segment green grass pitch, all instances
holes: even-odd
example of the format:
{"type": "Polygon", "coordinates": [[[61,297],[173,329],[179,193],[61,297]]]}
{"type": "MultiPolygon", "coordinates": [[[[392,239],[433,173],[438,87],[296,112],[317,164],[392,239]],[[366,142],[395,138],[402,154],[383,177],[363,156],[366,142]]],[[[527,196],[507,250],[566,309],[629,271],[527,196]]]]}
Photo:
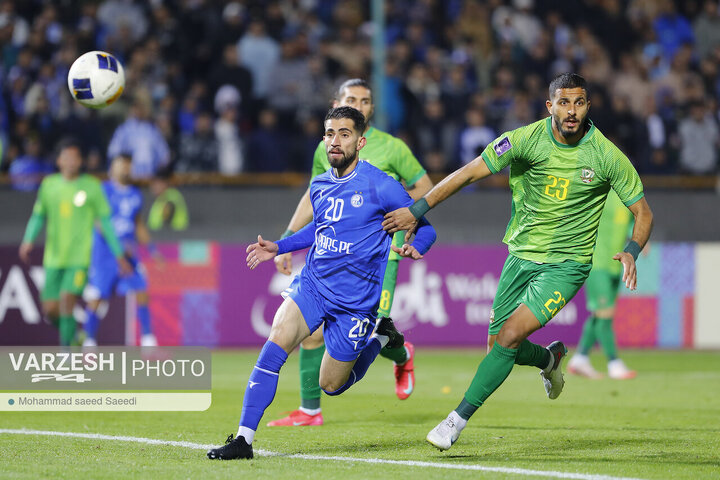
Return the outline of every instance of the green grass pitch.
{"type": "MultiPolygon", "coordinates": [[[[506,382],[475,415],[452,450],[441,453],[424,442],[425,435],[459,402],[482,357],[482,351],[418,349],[416,360],[417,389],[406,402],[395,398],[391,363],[379,357],[362,382],[337,398],[323,397],[324,427],[272,428],[261,426],[254,442],[255,449],[282,454],[270,456],[257,455],[253,461],[207,461],[204,449],[109,440],[0,433],[0,478],[131,478],[260,478],[472,478],[511,479],[536,477],[527,471],[550,471],[549,478],[562,478],[563,474],[585,474],[587,478],[629,477],[647,479],[693,479],[720,478],[720,352],[626,351],[623,358],[640,373],[630,381],[590,380],[567,375],[564,393],[555,401],[547,400],[536,368],[516,367],[506,382]],[[351,458],[439,463],[441,468],[419,465],[362,462],[351,458]],[[503,472],[450,469],[459,465],[516,469],[503,472]],[[293,453],[324,457],[353,457],[348,459],[317,459],[290,457],[293,453]]],[[[217,351],[213,356],[213,403],[209,411],[173,413],[0,412],[0,429],[24,429],[101,434],[220,445],[228,434],[236,431],[245,385],[258,351],[217,351]]],[[[297,355],[292,355],[282,372],[275,401],[268,409],[261,425],[298,406],[297,355]]],[[[604,363],[597,355],[592,359],[599,369],[604,363]]]]}

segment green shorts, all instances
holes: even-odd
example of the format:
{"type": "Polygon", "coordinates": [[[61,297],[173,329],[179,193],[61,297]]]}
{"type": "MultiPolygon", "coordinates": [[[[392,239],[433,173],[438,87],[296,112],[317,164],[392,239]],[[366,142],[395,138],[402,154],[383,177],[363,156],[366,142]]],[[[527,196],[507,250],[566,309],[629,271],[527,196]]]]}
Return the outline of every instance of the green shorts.
{"type": "Polygon", "coordinates": [[[586,282],[586,307],[588,311],[593,312],[607,308],[611,308],[615,306],[616,301],[619,291],[619,286],[622,275],[609,272],[610,271],[595,268],[591,272],[586,282]]]}
{"type": "Polygon", "coordinates": [[[502,326],[507,319],[521,304],[525,304],[543,326],[555,316],[566,303],[572,299],[582,286],[592,268],[592,264],[583,264],[569,260],[559,263],[546,263],[540,264],[509,255],[503,267],[492,309],[489,330],[489,336],[498,334],[502,326]]]}
{"type": "Polygon", "coordinates": [[[87,280],[87,267],[74,267],[72,268],[45,268],[45,284],[41,296],[41,300],[59,300],[61,292],[67,292],[78,296],[82,293],[87,280]]]}

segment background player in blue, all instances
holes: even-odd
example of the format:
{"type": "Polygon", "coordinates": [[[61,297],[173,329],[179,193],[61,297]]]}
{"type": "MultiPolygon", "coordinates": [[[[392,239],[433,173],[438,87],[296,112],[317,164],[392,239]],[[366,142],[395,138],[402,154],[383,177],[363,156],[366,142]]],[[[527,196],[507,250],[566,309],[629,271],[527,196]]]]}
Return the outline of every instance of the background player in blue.
{"type": "MultiPolygon", "coordinates": [[[[383,318],[375,324],[388,252],[393,238],[382,230],[383,215],[399,206],[409,206],[413,202],[400,183],[370,164],[358,160],[358,152],[364,145],[365,117],[353,107],[339,107],[330,110],[325,119],[325,147],[332,169],[315,177],[309,190],[313,209],[313,221],[296,233],[277,242],[269,242],[258,235],[258,242],[247,247],[247,264],[252,269],[279,254],[312,246],[306,257],[306,265],[284,293],[285,300],[276,313],[270,334],[251,374],[245,393],[239,429],[235,439],[230,436],[224,446],[208,451],[209,459],[253,458],[252,441],[263,414],[274,398],[280,370],[291,351],[323,324],[326,347],[320,370],[320,387],[329,395],[338,395],[360,380],[383,346],[403,346],[404,339],[389,319],[383,318]]],[[[405,257],[420,259],[437,237],[432,227],[423,217],[412,245],[392,246],[393,251],[405,257]]]]}
{"type": "Polygon", "coordinates": [[[87,286],[83,295],[87,303],[84,346],[97,346],[96,336],[101,308],[114,292],[120,295],[125,295],[131,291],[135,293],[137,305],[137,316],[141,330],[141,346],[156,346],[157,341],[152,331],[148,304],[147,283],[143,265],[137,260],[136,251],[138,242],[149,246],[156,256],[147,228],[141,219],[142,195],[138,188],[130,184],[131,174],[131,157],[126,154],[120,154],[113,158],[110,168],[109,180],[103,183],[103,189],[111,208],[111,220],[115,231],[125,251],[126,257],[133,267],[132,275],[121,276],[107,244],[99,232],[95,231],[87,286]]]}

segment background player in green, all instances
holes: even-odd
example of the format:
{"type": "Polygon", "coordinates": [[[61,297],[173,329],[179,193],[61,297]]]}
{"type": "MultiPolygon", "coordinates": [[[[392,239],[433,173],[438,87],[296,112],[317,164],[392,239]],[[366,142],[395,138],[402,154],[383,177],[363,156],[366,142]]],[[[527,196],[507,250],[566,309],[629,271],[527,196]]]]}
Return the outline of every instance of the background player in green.
{"type": "Polygon", "coordinates": [[[79,173],[82,166],[82,155],[79,144],[66,140],[60,147],[57,162],[59,173],[50,175],[43,180],[19,251],[20,258],[27,263],[35,240],[47,219],[47,228],[43,262],[45,273],[45,283],[41,295],[44,313],[52,323],[59,326],[61,345],[69,345],[74,340],[76,325],[73,312],[77,296],[81,294],[86,282],[92,242],[94,221],[98,220],[104,236],[116,257],[123,273],[131,272],[132,268],[124,257],[122,249],[110,222],[110,210],[99,181],[90,175],[79,173]]]}
{"type": "MultiPolygon", "coordinates": [[[[361,153],[361,157],[397,180],[404,182],[412,198],[416,200],[429,191],[432,186],[430,178],[404,142],[369,125],[374,109],[371,87],[365,80],[356,78],[347,80],[339,87],[332,107],[349,106],[360,110],[369,122],[364,134],[368,142],[361,153]]],[[[269,426],[321,425],[323,421],[320,406],[319,370],[324,351],[322,329],[318,330],[301,344],[299,359],[300,365],[301,407],[286,417],[269,423],[269,426]]],[[[414,347],[407,341],[404,347],[392,349],[384,348],[379,354],[395,362],[396,393],[399,399],[407,399],[414,389],[413,355],[414,347]]],[[[390,251],[378,312],[379,317],[389,317],[392,305],[400,256],[390,251]]],[[[312,210],[308,190],[301,199],[283,237],[287,236],[307,225],[312,218],[312,210]]],[[[321,140],[314,154],[312,173],[312,178],[331,169],[321,140]]],[[[279,272],[289,275],[292,270],[292,257],[290,253],[276,257],[275,262],[279,272]]],[[[393,239],[394,246],[401,247],[404,242],[404,235],[398,232],[393,239]]]]}
{"type": "Polygon", "coordinates": [[[509,255],[502,271],[491,315],[488,340],[488,353],[481,363],[461,403],[427,435],[427,441],[441,450],[449,450],[472,415],[505,380],[515,364],[538,366],[548,398],[556,399],[565,385],[560,365],[567,352],[561,341],[544,348],[527,340],[529,335],[546,324],[578,291],[589,274],[599,221],[608,192],[612,188],[636,218],[632,238],[623,252],[613,255],[624,267],[623,280],[627,288],[636,289],[635,259],[648,239],[652,226],[652,213],[645,199],[639,176],[625,155],[599,132],[587,117],[589,105],[585,79],[578,75],[565,72],[550,82],[548,106],[550,117],[503,134],[486,148],[479,157],[447,177],[410,208],[399,209],[386,215],[384,228],[391,232],[414,229],[418,219],[430,209],[465,186],[510,166],[510,185],[512,192],[511,217],[503,241],[508,245],[509,255]]]}
{"type": "Polygon", "coordinates": [[[613,259],[613,255],[621,250],[627,240],[633,220],[632,215],[612,190],[608,196],[600,221],[596,246],[593,257],[592,270],[585,284],[587,309],[591,314],[585,323],[577,351],[569,361],[567,372],[592,378],[599,378],[603,376],[593,368],[588,355],[595,343],[599,342],[608,360],[607,368],[609,377],[615,379],[630,379],[636,377],[636,372],[629,369],[617,355],[617,349],[612,324],[619,285],[622,274],[622,266],[613,259]]]}

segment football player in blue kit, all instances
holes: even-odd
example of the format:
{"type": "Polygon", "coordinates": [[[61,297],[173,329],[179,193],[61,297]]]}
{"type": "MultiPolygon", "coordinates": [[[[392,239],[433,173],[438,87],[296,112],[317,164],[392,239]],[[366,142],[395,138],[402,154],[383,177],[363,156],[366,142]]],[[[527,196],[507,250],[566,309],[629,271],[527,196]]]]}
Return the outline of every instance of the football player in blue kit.
{"type": "Polygon", "coordinates": [[[96,336],[102,303],[108,300],[114,292],[121,296],[131,292],[135,292],[137,305],[137,316],[141,330],[141,346],[157,346],[157,341],[152,331],[148,304],[147,283],[144,267],[137,258],[137,243],[148,245],[153,254],[157,259],[157,254],[151,242],[149,233],[141,218],[142,195],[138,187],[130,184],[131,166],[131,157],[126,154],[118,154],[111,162],[108,181],[103,182],[102,186],[112,211],[111,219],[114,230],[125,251],[125,256],[133,267],[133,272],[127,276],[121,276],[116,263],[107,243],[99,232],[95,230],[87,284],[83,297],[87,301],[84,346],[97,346],[96,336]]]}
{"type": "MultiPolygon", "coordinates": [[[[388,318],[383,318],[375,326],[383,278],[393,238],[382,230],[383,214],[401,206],[409,206],[414,202],[400,183],[369,163],[360,160],[358,154],[364,145],[365,118],[357,109],[345,106],[331,109],[326,116],[324,141],[331,170],[315,177],[311,184],[310,195],[313,208],[313,221],[293,235],[274,243],[258,236],[258,241],[247,248],[247,265],[252,269],[279,254],[311,247],[306,258],[306,265],[283,294],[285,300],[276,312],[270,334],[260,354],[247,384],[238,432],[234,440],[230,434],[224,446],[207,451],[210,459],[249,459],[253,457],[252,442],[261,418],[275,396],[279,372],[291,351],[322,324],[326,347],[320,370],[320,386],[327,395],[339,395],[361,379],[382,348],[403,346],[404,339],[388,318]]],[[[429,249],[436,237],[433,227],[423,218],[419,224],[413,243],[391,248],[402,256],[418,260],[429,249]]]]}

